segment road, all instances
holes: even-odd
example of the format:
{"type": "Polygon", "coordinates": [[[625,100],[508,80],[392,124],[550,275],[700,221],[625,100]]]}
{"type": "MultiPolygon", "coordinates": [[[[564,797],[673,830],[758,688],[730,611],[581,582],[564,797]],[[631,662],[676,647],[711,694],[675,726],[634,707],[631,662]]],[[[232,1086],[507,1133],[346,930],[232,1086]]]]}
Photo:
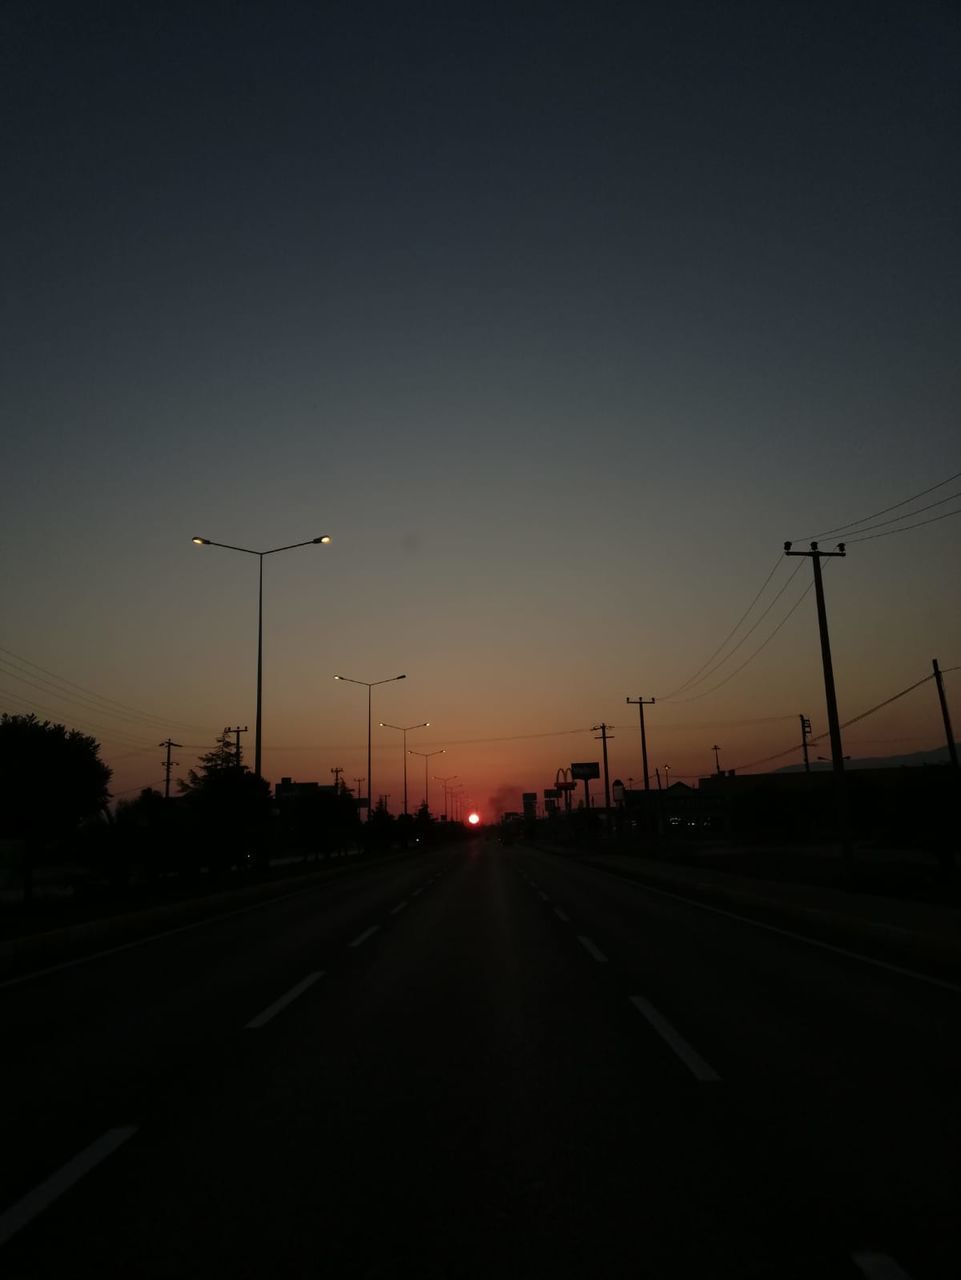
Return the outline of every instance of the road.
{"type": "Polygon", "coordinates": [[[0,1270],[12,1280],[80,1274],[104,1277],[558,1277],[860,1277],[946,1280],[961,1273],[961,1231],[958,1226],[961,989],[894,971],[638,885],[569,859],[480,837],[463,848],[418,855],[79,964],[0,986],[4,1068],[0,1192],[0,1270]]]}

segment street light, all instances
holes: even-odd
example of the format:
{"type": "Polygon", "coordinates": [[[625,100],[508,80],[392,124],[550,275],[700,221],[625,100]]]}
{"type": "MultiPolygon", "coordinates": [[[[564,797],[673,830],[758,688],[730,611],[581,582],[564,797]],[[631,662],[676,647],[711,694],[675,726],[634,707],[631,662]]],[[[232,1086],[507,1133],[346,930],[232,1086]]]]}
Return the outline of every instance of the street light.
{"type": "Polygon", "coordinates": [[[425,760],[425,805],[429,814],[429,761],[433,756],[445,753],[446,749],[440,749],[436,751],[425,753],[409,750],[407,754],[413,754],[417,755],[425,760]]]}
{"type": "Polygon", "coordinates": [[[435,780],[441,781],[444,786],[444,811],[445,821],[448,817],[448,792],[453,789],[448,787],[449,783],[457,779],[460,775],[449,775],[445,778],[438,775],[434,775],[435,780]]]}
{"type": "Polygon", "coordinates": [[[339,675],[333,676],[335,680],[359,684],[368,687],[368,740],[367,761],[368,765],[367,784],[367,820],[370,820],[371,810],[371,689],[378,685],[407,678],[405,674],[373,682],[369,682],[339,675]]]}
{"type": "Polygon", "coordinates": [[[417,728],[430,726],[430,722],[424,722],[411,726],[402,727],[390,724],[386,722],[379,722],[380,727],[388,727],[402,732],[403,736],[403,760],[404,768],[403,772],[404,784],[404,805],[403,812],[406,817],[408,814],[407,762],[406,736],[407,732],[417,728]]]}
{"type": "Polygon", "coordinates": [[[329,535],[323,535],[307,541],[275,548],[265,551],[258,551],[229,544],[224,544],[202,537],[196,536],[191,540],[194,544],[202,546],[215,546],[257,556],[259,560],[258,633],[257,683],[255,735],[255,776],[259,779],[261,774],[262,710],[262,628],[263,606],[263,560],[265,556],[288,550],[310,545],[328,544],[332,541],[329,535]]]}

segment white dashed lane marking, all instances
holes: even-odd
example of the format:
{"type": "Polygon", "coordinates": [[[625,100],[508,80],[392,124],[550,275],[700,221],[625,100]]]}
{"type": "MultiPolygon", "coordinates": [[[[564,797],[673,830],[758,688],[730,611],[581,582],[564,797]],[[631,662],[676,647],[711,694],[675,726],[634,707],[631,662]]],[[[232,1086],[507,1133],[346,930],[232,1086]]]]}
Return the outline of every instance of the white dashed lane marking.
{"type": "Polygon", "coordinates": [[[578,935],[578,940],[584,948],[592,957],[595,961],[602,963],[607,963],[608,958],[589,938],[583,935],[578,935]]]}
{"type": "Polygon", "coordinates": [[[132,1137],[137,1131],[137,1126],[127,1126],[109,1130],[43,1182],[0,1215],[0,1245],[5,1243],[42,1213],[66,1192],[132,1137]]]}
{"type": "Polygon", "coordinates": [[[720,1077],[679,1033],[667,1019],[662,1016],[648,1000],[640,996],[632,996],[629,1000],[688,1068],[696,1078],[703,1082],[718,1082],[720,1077]]]}
{"type": "Polygon", "coordinates": [[[281,997],[246,1024],[245,1029],[259,1029],[268,1023],[274,1017],[325,975],[321,972],[315,972],[310,974],[281,997]]]}
{"type": "Polygon", "coordinates": [[[348,945],[352,948],[356,948],[360,946],[372,936],[381,929],[379,925],[374,925],[365,930],[348,945]]]}

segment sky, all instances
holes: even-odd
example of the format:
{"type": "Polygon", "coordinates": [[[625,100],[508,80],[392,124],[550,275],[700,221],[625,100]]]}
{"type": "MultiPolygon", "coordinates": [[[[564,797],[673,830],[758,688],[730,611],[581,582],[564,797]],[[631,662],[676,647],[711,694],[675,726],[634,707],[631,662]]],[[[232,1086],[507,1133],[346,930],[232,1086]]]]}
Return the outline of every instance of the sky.
{"type": "MultiPolygon", "coordinates": [[[[783,558],[781,545],[847,526],[848,554],[824,566],[841,719],[850,719],[941,667],[961,666],[960,518],[905,528],[961,508],[959,431],[961,15],[953,3],[563,3],[62,3],[10,0],[0,9],[1,253],[0,711],[33,711],[96,736],[119,798],[162,783],[160,740],[174,738],[180,777],[225,725],[249,725],[243,744],[252,762],[257,642],[257,559],[190,541],[194,535],[259,551],[329,535],[333,540],[264,559],[263,771],[270,780],[366,776],[367,692],[332,677],[396,681],[373,690],[373,795],[402,807],[402,735],[378,725],[432,723],[408,735],[408,747],[427,752],[432,809],[443,808],[437,776],[456,776],[464,801],[493,819],[575,761],[601,759],[592,725],[611,724],[611,777],[641,777],[636,697],[644,696],[652,767],[692,781],[715,767],[746,768],[797,743],[800,713],[822,734],[826,718],[810,560],[783,558]],[[866,536],[866,517],[931,489],[880,521],[941,504],[866,536]],[[773,570],[754,610],[705,669],[773,570]],[[797,575],[748,637],[735,647],[796,570],[797,575]]],[[[846,732],[846,752],[882,756],[944,744],[931,681],[846,732]]],[[[423,760],[411,757],[410,805],[424,798],[423,760]]],[[[945,680],[956,729],[961,717],[961,674],[945,680]]]]}

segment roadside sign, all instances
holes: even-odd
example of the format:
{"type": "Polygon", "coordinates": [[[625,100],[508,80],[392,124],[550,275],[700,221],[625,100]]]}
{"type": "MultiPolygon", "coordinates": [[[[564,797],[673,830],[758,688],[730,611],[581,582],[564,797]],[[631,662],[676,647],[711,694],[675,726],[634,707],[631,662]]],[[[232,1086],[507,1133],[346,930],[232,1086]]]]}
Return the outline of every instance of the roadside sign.
{"type": "Polygon", "coordinates": [[[599,762],[588,762],[572,763],[571,768],[572,779],[581,780],[599,779],[600,775],[600,769],[599,762]]]}
{"type": "Polygon", "coordinates": [[[543,795],[546,800],[556,800],[560,798],[561,792],[559,788],[549,788],[544,790],[543,795]]]}

